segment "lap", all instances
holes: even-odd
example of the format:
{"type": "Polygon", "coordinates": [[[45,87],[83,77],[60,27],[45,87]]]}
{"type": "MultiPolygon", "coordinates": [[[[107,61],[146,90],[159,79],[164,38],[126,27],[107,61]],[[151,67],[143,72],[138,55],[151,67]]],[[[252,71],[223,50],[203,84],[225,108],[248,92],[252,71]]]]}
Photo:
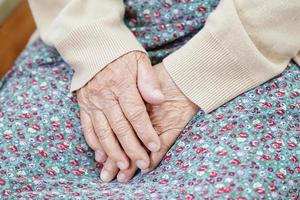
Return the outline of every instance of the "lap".
{"type": "Polygon", "coordinates": [[[41,41],[37,41],[22,53],[13,70],[4,78],[0,84],[0,189],[4,197],[13,193],[20,197],[32,197],[36,196],[54,198],[80,198],[123,197],[124,199],[167,198],[181,199],[231,197],[242,197],[291,198],[296,195],[300,177],[299,158],[299,103],[300,99],[299,94],[299,67],[291,63],[282,75],[238,97],[210,114],[206,115],[201,111],[191,120],[159,166],[153,172],[143,175],[138,173],[129,184],[120,184],[115,181],[108,184],[100,181],[99,172],[102,166],[94,163],[94,154],[85,143],[80,125],[76,96],[69,92],[70,81],[73,73],[70,67],[65,63],[54,49],[45,46],[41,41]]]}

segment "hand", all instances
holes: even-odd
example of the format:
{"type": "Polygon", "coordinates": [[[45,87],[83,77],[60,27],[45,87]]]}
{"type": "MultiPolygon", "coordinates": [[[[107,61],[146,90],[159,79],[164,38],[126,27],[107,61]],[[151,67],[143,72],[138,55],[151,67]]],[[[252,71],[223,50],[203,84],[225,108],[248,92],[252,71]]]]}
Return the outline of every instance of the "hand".
{"type": "Polygon", "coordinates": [[[161,145],[159,137],[152,125],[145,106],[143,99],[150,104],[157,104],[163,102],[164,98],[160,88],[160,85],[147,55],[141,52],[131,52],[121,57],[110,64],[100,72],[85,86],[77,92],[82,127],[87,144],[95,151],[95,159],[100,162],[103,161],[108,157],[117,164],[114,166],[124,170],[129,167],[129,159],[137,165],[141,169],[147,169],[150,163],[149,156],[143,144],[151,151],[155,152],[159,150],[161,145]]]}
{"type": "MultiPolygon", "coordinates": [[[[185,97],[184,95],[175,84],[162,64],[157,64],[159,65],[154,66],[158,79],[159,79],[162,90],[165,96],[165,100],[162,104],[156,105],[152,105],[148,104],[147,106],[151,121],[154,127],[158,133],[161,141],[161,147],[159,151],[150,153],[150,159],[151,163],[149,167],[145,172],[153,170],[160,162],[164,156],[174,143],[182,130],[185,126],[196,113],[199,108],[185,97]]],[[[106,173],[106,180],[110,181],[117,175],[118,181],[122,182],[126,182],[130,180],[135,173],[137,168],[133,161],[128,169],[119,171],[112,160],[109,157],[104,164],[103,171],[104,169],[106,173]]]]}

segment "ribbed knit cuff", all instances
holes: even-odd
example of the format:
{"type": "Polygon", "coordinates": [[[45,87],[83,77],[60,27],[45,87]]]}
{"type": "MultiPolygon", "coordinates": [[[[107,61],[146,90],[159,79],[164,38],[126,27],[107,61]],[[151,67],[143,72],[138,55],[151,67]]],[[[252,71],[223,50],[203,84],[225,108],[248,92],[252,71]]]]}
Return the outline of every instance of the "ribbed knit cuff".
{"type": "Polygon", "coordinates": [[[230,100],[278,75],[284,70],[290,59],[290,56],[284,56],[280,59],[274,59],[270,58],[270,54],[264,54],[259,50],[264,48],[256,46],[260,42],[253,42],[240,18],[238,14],[233,0],[221,1],[215,11],[209,16],[203,29],[181,48],[165,58],[163,62],[170,75],[178,86],[187,97],[201,108],[207,113],[212,111],[230,100]]]}
{"type": "Polygon", "coordinates": [[[164,65],[172,78],[185,95],[207,113],[212,111],[223,104],[245,91],[257,85],[256,81],[252,80],[250,73],[244,69],[246,68],[233,57],[227,49],[223,48],[207,29],[203,29],[190,41],[186,45],[163,60],[164,65]]]}
{"type": "Polygon", "coordinates": [[[98,22],[96,22],[88,25],[80,26],[71,32],[63,39],[57,42],[55,45],[57,49],[67,63],[72,66],[75,71],[71,85],[71,91],[74,91],[82,87],[107,65],[116,59],[129,52],[136,51],[146,52],[142,46],[130,31],[124,24],[120,24],[112,25],[108,27],[104,26],[98,22]]]}

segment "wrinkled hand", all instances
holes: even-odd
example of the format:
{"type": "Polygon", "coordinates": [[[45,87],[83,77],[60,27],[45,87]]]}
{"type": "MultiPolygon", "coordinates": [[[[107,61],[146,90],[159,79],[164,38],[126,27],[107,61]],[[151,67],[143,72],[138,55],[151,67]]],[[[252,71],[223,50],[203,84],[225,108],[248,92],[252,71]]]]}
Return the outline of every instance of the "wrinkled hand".
{"type": "MultiPolygon", "coordinates": [[[[87,144],[95,151],[95,157],[98,162],[105,161],[108,156],[114,162],[114,166],[124,170],[128,168],[130,164],[129,160],[134,163],[141,169],[147,169],[150,163],[149,156],[144,145],[152,152],[158,151],[161,145],[159,137],[152,125],[143,100],[151,104],[157,104],[163,101],[164,97],[161,91],[159,82],[152,67],[151,63],[146,54],[139,52],[131,52],[121,57],[110,64],[100,72],[85,86],[77,92],[82,127],[87,144]]],[[[105,177],[105,172],[101,175],[105,177]]]]}
{"type": "MultiPolygon", "coordinates": [[[[147,107],[152,123],[154,127],[158,133],[161,141],[161,147],[159,151],[150,153],[150,160],[151,162],[149,168],[145,172],[153,170],[160,162],[164,156],[174,143],[182,130],[185,126],[196,113],[198,111],[198,107],[186,98],[178,88],[175,84],[162,64],[157,64],[154,68],[159,79],[162,90],[165,96],[165,100],[162,104],[156,105],[152,105],[148,104],[147,107]]],[[[108,157],[104,164],[103,169],[106,173],[105,181],[110,181],[117,175],[118,182],[128,182],[133,176],[136,172],[137,168],[134,162],[131,162],[129,169],[119,171],[119,169],[115,166],[113,161],[108,157]]]]}

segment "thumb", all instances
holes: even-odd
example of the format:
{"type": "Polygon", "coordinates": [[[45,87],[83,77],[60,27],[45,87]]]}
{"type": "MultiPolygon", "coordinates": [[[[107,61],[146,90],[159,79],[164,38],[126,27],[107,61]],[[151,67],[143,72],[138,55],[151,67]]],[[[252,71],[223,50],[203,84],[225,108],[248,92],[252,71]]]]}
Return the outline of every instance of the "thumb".
{"type": "Polygon", "coordinates": [[[164,100],[164,96],[161,89],[159,81],[152,66],[150,59],[145,55],[138,60],[138,73],[137,82],[138,88],[141,94],[141,95],[146,102],[150,104],[159,104],[163,102],[164,100]]]}

